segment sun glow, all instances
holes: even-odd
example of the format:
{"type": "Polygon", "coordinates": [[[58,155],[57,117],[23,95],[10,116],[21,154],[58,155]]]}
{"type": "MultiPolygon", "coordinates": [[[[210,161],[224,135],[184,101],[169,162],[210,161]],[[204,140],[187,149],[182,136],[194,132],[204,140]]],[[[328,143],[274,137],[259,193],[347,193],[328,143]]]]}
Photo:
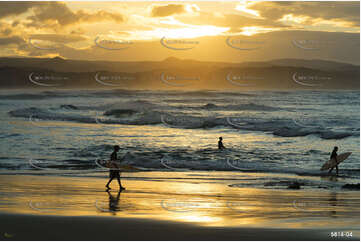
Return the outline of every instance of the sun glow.
{"type": "Polygon", "coordinates": [[[188,39],[209,36],[215,36],[219,35],[224,32],[228,31],[230,29],[227,27],[218,27],[207,25],[209,26],[190,26],[182,28],[157,28],[153,30],[145,31],[137,31],[131,32],[129,37],[133,40],[152,40],[159,39],[164,37],[169,38],[188,39]]]}
{"type": "Polygon", "coordinates": [[[251,36],[256,34],[269,32],[277,29],[272,28],[268,28],[252,27],[244,27],[240,33],[240,34],[248,36],[251,36]]]}
{"type": "Polygon", "coordinates": [[[283,18],[278,21],[286,23],[292,23],[301,24],[308,20],[309,18],[310,17],[302,16],[295,16],[292,14],[288,14],[281,17],[283,18]]]}
{"type": "Polygon", "coordinates": [[[258,11],[250,9],[248,9],[248,6],[252,5],[252,3],[248,1],[241,1],[241,3],[236,6],[235,9],[245,14],[246,16],[251,17],[260,17],[260,15],[258,11]]]}

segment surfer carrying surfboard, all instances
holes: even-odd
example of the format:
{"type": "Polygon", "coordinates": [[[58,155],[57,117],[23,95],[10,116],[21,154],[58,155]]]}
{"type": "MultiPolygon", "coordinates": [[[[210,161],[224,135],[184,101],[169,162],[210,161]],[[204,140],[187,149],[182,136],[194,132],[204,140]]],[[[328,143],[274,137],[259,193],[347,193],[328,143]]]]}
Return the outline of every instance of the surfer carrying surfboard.
{"type": "Polygon", "coordinates": [[[323,171],[329,170],[328,174],[329,172],[329,175],[336,166],[336,173],[338,176],[338,165],[349,157],[352,153],[353,152],[346,152],[339,155],[337,155],[338,147],[335,146],[331,154],[330,159],[330,160],[325,162],[322,166],[320,170],[323,171]]]}
{"type": "Polygon", "coordinates": [[[112,153],[110,157],[110,161],[112,164],[112,165],[109,171],[110,172],[109,175],[110,178],[107,184],[106,185],[107,190],[110,190],[111,188],[109,186],[113,179],[116,178],[118,182],[119,186],[121,190],[125,189],[126,188],[122,187],[120,179],[120,171],[118,166],[116,162],[120,162],[119,161],[117,157],[117,153],[120,149],[121,148],[117,145],[114,146],[114,150],[112,153]]]}
{"type": "MultiPolygon", "coordinates": [[[[335,159],[336,163],[337,165],[338,163],[337,158],[337,154],[338,148],[339,147],[335,146],[331,154],[330,159],[335,159]]],[[[338,165],[335,166],[331,168],[330,169],[328,173],[331,173],[334,168],[336,168],[336,175],[338,175],[338,165]]]]}

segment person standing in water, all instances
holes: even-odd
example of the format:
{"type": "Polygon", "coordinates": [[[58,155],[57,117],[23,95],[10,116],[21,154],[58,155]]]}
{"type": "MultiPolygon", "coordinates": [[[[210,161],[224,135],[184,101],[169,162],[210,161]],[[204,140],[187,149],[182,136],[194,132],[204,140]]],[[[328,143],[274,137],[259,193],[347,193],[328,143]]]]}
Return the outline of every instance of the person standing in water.
{"type": "Polygon", "coordinates": [[[219,136],[218,147],[219,150],[226,149],[225,146],[224,146],[222,141],[223,139],[224,138],[220,137],[219,136]]]}
{"type": "Polygon", "coordinates": [[[121,148],[117,145],[114,146],[114,150],[112,153],[110,157],[110,162],[112,163],[111,167],[109,171],[110,172],[109,174],[110,178],[107,184],[106,185],[107,190],[110,190],[111,188],[109,186],[113,179],[116,178],[118,182],[120,189],[123,190],[126,188],[122,187],[120,179],[120,171],[118,165],[116,164],[117,160],[119,162],[118,158],[117,157],[117,153],[120,149],[121,148]]]}
{"type": "MultiPolygon", "coordinates": [[[[337,165],[337,154],[338,148],[339,147],[335,146],[331,154],[330,159],[335,159],[337,165]]],[[[328,173],[331,173],[334,168],[336,167],[336,175],[338,175],[338,167],[336,164],[336,166],[330,169],[328,173]]]]}

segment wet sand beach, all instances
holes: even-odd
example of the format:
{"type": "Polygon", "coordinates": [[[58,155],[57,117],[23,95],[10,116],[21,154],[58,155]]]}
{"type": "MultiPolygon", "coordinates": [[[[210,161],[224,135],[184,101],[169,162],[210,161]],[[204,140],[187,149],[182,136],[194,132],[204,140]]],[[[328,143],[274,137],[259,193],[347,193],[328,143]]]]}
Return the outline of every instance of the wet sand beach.
{"type": "MultiPolygon", "coordinates": [[[[265,189],[229,186],[230,181],[217,182],[206,178],[201,182],[191,179],[183,181],[171,179],[175,172],[143,172],[141,173],[128,173],[128,178],[121,181],[127,189],[119,193],[116,182],[110,186],[115,189],[107,193],[104,189],[106,178],[86,176],[82,177],[20,175],[2,175],[0,187],[1,200],[0,205],[0,224],[3,239],[34,240],[139,240],[143,239],[152,240],[333,240],[359,240],[359,191],[326,190],[304,189],[299,190],[277,189],[265,189]]],[[[188,175],[201,175],[196,172],[188,172],[188,175]]]]}

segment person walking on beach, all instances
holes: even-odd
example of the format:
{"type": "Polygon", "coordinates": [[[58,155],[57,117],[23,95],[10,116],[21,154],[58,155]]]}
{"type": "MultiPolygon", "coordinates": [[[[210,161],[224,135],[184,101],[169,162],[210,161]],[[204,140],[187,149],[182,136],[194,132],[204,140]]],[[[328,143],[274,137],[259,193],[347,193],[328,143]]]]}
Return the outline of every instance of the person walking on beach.
{"type": "MultiPolygon", "coordinates": [[[[337,154],[338,148],[339,147],[335,146],[331,154],[330,159],[333,159],[334,158],[336,162],[337,165],[337,154]]],[[[331,173],[334,168],[336,167],[336,175],[338,175],[338,167],[336,164],[336,166],[330,169],[328,173],[331,173]]]]}
{"type": "Polygon", "coordinates": [[[118,166],[116,162],[120,162],[119,161],[117,157],[117,153],[120,149],[121,148],[117,145],[114,146],[114,150],[112,153],[110,157],[110,162],[112,163],[109,172],[110,172],[109,174],[110,178],[107,184],[106,185],[107,190],[110,190],[111,188],[109,186],[113,179],[116,178],[118,182],[119,186],[121,190],[125,189],[126,188],[122,187],[120,179],[120,171],[118,166]]]}
{"type": "Polygon", "coordinates": [[[221,137],[219,137],[218,145],[218,149],[221,150],[226,149],[225,146],[224,147],[222,140],[224,139],[221,137]]]}

